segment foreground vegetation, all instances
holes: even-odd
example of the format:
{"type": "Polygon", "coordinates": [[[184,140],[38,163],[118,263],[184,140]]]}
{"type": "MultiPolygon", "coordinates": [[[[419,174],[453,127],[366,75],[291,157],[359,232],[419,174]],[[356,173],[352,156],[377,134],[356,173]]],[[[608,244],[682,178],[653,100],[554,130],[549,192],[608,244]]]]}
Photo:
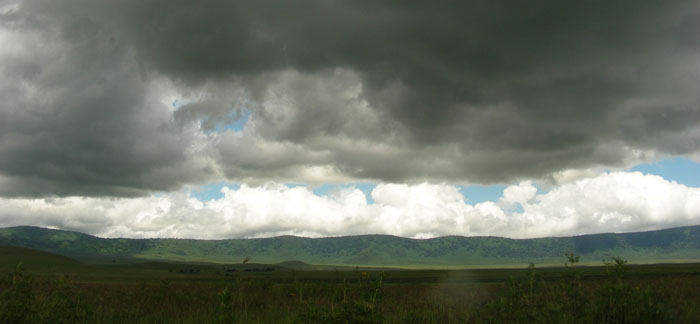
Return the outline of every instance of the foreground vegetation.
{"type": "Polygon", "coordinates": [[[665,265],[629,266],[620,258],[608,259],[602,267],[579,267],[577,255],[568,254],[565,267],[516,269],[448,271],[290,271],[236,271],[213,273],[202,271],[174,271],[166,267],[125,270],[117,267],[96,272],[52,275],[26,271],[19,267],[6,274],[0,283],[0,323],[593,323],[700,323],[700,265],[665,265]]]}

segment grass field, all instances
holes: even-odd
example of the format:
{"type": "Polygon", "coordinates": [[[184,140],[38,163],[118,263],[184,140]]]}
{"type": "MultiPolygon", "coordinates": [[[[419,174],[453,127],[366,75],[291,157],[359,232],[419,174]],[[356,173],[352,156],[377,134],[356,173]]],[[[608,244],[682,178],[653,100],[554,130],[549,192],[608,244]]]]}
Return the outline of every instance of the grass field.
{"type": "Polygon", "coordinates": [[[575,258],[562,258],[562,267],[545,267],[449,270],[415,270],[319,267],[293,262],[274,265],[259,264],[231,265],[196,263],[87,264],[47,253],[10,247],[0,247],[0,270],[4,272],[0,285],[0,323],[515,323],[700,323],[700,264],[663,264],[629,265],[610,259],[607,265],[580,266],[575,258]],[[21,261],[23,269],[16,269],[21,261]]]}
{"type": "Polygon", "coordinates": [[[285,236],[255,239],[201,240],[181,239],[147,239],[101,238],[77,232],[26,226],[0,228],[0,245],[19,246],[66,256],[91,264],[121,264],[149,262],[215,263],[224,264],[239,263],[246,259],[256,262],[270,264],[285,261],[295,260],[307,263],[280,265],[299,269],[330,270],[357,266],[426,269],[461,269],[465,267],[476,268],[522,268],[534,262],[539,266],[562,266],[562,254],[572,252],[579,256],[581,265],[601,265],[601,260],[615,256],[623,256],[632,263],[700,262],[700,226],[683,227],[636,233],[614,233],[516,240],[498,237],[466,237],[452,236],[429,239],[413,239],[384,235],[367,235],[319,238],[309,238],[285,236]],[[307,264],[335,266],[311,266],[307,264]]]}

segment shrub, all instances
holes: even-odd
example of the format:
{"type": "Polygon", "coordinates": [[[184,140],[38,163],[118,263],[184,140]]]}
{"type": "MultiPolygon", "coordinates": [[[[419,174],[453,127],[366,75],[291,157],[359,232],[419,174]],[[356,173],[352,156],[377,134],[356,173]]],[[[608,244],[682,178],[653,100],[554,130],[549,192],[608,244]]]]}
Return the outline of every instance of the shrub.
{"type": "Polygon", "coordinates": [[[611,257],[610,261],[603,260],[605,265],[608,278],[606,282],[597,294],[598,300],[594,315],[594,320],[599,323],[670,323],[669,319],[663,311],[660,300],[656,298],[656,294],[648,287],[644,289],[638,286],[633,287],[625,278],[625,267],[626,261],[618,257],[611,257]]]}
{"type": "Polygon", "coordinates": [[[232,286],[228,286],[220,291],[219,295],[220,301],[219,313],[217,319],[217,323],[222,324],[227,324],[234,323],[235,319],[233,308],[232,286]]]}

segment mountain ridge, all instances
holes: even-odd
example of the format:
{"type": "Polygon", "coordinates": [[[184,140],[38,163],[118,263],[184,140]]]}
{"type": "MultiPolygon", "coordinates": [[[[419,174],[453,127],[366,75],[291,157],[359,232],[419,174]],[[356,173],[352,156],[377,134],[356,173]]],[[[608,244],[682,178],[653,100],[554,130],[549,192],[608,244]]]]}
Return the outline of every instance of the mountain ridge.
{"type": "Polygon", "coordinates": [[[575,253],[581,257],[582,262],[598,262],[611,256],[623,257],[632,263],[700,261],[700,225],[642,232],[586,234],[577,236],[516,239],[491,236],[467,237],[453,235],[427,239],[413,239],[389,235],[377,234],[316,238],[307,238],[288,235],[267,238],[207,240],[155,238],[151,239],[101,238],[84,233],[27,226],[0,228],[0,245],[10,245],[40,250],[85,260],[124,258],[143,260],[184,261],[199,261],[225,263],[237,263],[249,256],[257,262],[273,263],[295,260],[311,264],[356,265],[404,267],[457,267],[464,266],[542,264],[562,264],[566,253],[575,253]]]}

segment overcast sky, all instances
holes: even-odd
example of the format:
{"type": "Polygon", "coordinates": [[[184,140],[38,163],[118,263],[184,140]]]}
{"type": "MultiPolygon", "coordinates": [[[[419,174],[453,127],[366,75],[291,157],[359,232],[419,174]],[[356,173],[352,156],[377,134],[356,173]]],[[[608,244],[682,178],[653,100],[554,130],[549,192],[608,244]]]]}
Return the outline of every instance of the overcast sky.
{"type": "Polygon", "coordinates": [[[414,237],[431,237],[444,235],[528,237],[655,229],[700,223],[700,1],[447,1],[307,0],[290,1],[70,0],[0,0],[0,226],[33,225],[76,230],[102,236],[219,238],[271,236],[285,234],[316,236],[380,233],[414,237]]]}

